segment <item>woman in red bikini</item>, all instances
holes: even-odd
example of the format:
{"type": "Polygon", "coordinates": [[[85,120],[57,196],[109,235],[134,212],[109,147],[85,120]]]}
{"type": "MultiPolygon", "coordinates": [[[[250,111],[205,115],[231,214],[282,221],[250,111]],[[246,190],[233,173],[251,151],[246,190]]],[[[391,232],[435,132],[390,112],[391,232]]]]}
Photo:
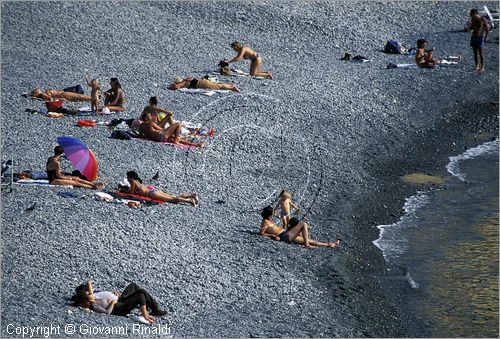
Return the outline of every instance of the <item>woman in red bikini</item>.
{"type": "Polygon", "coordinates": [[[197,193],[186,194],[182,194],[178,196],[170,195],[172,194],[165,193],[150,186],[146,186],[138,176],[138,174],[134,171],[128,171],[127,174],[127,179],[130,185],[129,193],[144,196],[153,199],[171,203],[175,203],[182,202],[191,204],[193,206],[197,206],[199,202],[199,198],[197,193]]]}

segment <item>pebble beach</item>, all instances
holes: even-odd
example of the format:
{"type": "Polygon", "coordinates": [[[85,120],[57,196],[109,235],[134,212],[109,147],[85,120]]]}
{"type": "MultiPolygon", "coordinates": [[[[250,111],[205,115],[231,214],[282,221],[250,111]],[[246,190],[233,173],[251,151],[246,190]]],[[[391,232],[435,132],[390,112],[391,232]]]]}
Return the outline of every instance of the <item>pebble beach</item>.
{"type": "MultiPolygon", "coordinates": [[[[44,171],[47,158],[53,154],[57,136],[70,135],[80,138],[94,152],[99,164],[99,180],[112,190],[134,169],[149,184],[170,193],[198,192],[200,206],[166,204],[135,208],[93,200],[93,191],[73,188],[74,198],[58,194],[70,190],[64,187],[16,186],[1,193],[2,224],[1,335],[16,338],[15,327],[61,326],[51,337],[68,337],[63,328],[72,323],[77,330],[70,337],[431,337],[434,331],[401,303],[412,290],[401,267],[388,263],[372,241],[379,237],[377,226],[394,223],[402,216],[405,198],[439,184],[405,182],[400,178],[413,172],[446,178],[448,157],[498,137],[498,27],[492,31],[486,46],[486,72],[475,72],[469,32],[462,31],[471,8],[498,7],[498,3],[466,2],[285,1],[279,2],[200,1],[26,2],[1,2],[1,143],[3,160],[13,159],[15,170],[44,171]],[[91,117],[103,122],[138,117],[150,96],[158,96],[159,106],[173,110],[176,118],[216,130],[203,149],[187,150],[161,144],[112,139],[106,126],[77,127],[78,115],[55,119],[24,111],[44,106],[20,96],[34,88],[63,88],[80,83],[89,94],[84,75],[100,79],[104,91],[111,76],[119,78],[127,98],[127,110],[120,114],[91,117]],[[134,317],[105,316],[71,306],[68,302],[74,288],[90,278],[101,290],[122,289],[131,281],[143,286],[170,312],[157,322],[169,327],[169,333],[133,332],[134,317]],[[235,57],[230,45],[235,39],[249,45],[263,57],[262,70],[274,72],[274,80],[218,76],[219,81],[236,83],[242,93],[217,93],[211,97],[166,90],[176,75],[200,77],[216,69],[220,59],[235,57]],[[281,189],[288,189],[306,214],[312,238],[324,241],[344,240],[340,247],[308,249],[257,236],[261,208],[274,203],[281,189]],[[419,38],[426,38],[438,58],[453,55],[464,56],[459,65],[429,69],[386,69],[388,63],[412,63],[413,56],[383,54],[383,48],[389,38],[411,48],[419,38]],[[127,333],[118,335],[80,330],[81,328],[127,328],[127,333]],[[371,62],[358,63],[339,60],[346,52],[366,56],[371,62]]],[[[248,72],[249,62],[235,63],[235,67],[248,72]]]]}

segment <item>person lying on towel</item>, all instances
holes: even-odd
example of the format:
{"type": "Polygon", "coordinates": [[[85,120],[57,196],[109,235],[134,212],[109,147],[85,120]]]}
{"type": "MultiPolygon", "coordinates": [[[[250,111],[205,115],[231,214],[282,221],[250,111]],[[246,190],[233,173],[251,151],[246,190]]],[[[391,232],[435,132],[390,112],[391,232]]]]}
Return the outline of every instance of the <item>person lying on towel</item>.
{"type": "Polygon", "coordinates": [[[199,202],[199,197],[197,193],[183,194],[176,196],[163,192],[150,186],[146,186],[138,175],[135,171],[127,171],[127,180],[130,184],[129,193],[142,196],[147,197],[151,199],[162,201],[170,203],[177,203],[182,202],[190,204],[193,206],[197,206],[199,202]]]}
{"type": "Polygon", "coordinates": [[[172,82],[168,87],[169,90],[177,90],[182,88],[195,89],[220,90],[228,90],[236,92],[240,92],[239,88],[235,84],[229,83],[216,83],[204,78],[198,79],[191,77],[186,78],[176,77],[173,84],[172,82]]]}
{"type": "Polygon", "coordinates": [[[65,91],[66,90],[47,89],[43,92],[40,88],[36,88],[31,91],[30,96],[42,99],[46,101],[52,101],[57,99],[61,100],[76,101],[91,101],[91,97],[83,94],[65,91]]]}

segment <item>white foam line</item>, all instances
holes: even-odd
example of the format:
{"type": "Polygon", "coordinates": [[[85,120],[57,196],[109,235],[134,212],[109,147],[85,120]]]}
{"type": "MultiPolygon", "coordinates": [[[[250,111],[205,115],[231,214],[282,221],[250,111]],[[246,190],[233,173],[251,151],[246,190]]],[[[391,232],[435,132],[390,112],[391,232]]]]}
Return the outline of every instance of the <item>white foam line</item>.
{"type": "MultiPolygon", "coordinates": [[[[393,252],[397,251],[399,255],[404,249],[401,248],[397,249],[393,247],[391,248],[390,245],[386,246],[383,243],[385,230],[393,227],[397,227],[404,223],[409,219],[415,217],[415,212],[421,207],[428,203],[428,196],[424,193],[419,191],[417,194],[406,199],[404,207],[403,207],[405,212],[404,214],[397,223],[386,225],[380,225],[376,227],[380,230],[378,239],[371,242],[382,251],[383,256],[386,261],[390,261],[389,259],[388,252],[392,250],[393,252]]],[[[393,246],[396,244],[392,243],[393,246]]]]}
{"type": "Polygon", "coordinates": [[[271,197],[275,196],[277,194],[278,190],[275,189],[269,196],[264,199],[261,200],[256,203],[259,205],[268,200],[272,198],[271,197]]]}
{"type": "Polygon", "coordinates": [[[460,155],[456,156],[449,157],[450,161],[446,166],[448,172],[462,181],[465,181],[466,174],[461,173],[459,166],[459,161],[466,160],[474,158],[484,154],[493,153],[498,147],[498,138],[493,141],[487,142],[476,147],[469,149],[460,155]]]}

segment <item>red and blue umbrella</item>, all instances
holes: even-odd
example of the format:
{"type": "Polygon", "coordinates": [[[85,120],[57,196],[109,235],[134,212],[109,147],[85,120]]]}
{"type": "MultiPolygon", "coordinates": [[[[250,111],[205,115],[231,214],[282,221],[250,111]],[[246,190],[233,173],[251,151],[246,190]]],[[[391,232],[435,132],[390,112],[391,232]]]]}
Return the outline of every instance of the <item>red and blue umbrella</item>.
{"type": "Polygon", "coordinates": [[[70,160],[74,167],[83,175],[91,181],[97,180],[98,164],[97,159],[92,151],[79,139],[74,137],[66,136],[58,136],[57,139],[57,143],[62,147],[63,147],[66,158],[70,160]]]}

